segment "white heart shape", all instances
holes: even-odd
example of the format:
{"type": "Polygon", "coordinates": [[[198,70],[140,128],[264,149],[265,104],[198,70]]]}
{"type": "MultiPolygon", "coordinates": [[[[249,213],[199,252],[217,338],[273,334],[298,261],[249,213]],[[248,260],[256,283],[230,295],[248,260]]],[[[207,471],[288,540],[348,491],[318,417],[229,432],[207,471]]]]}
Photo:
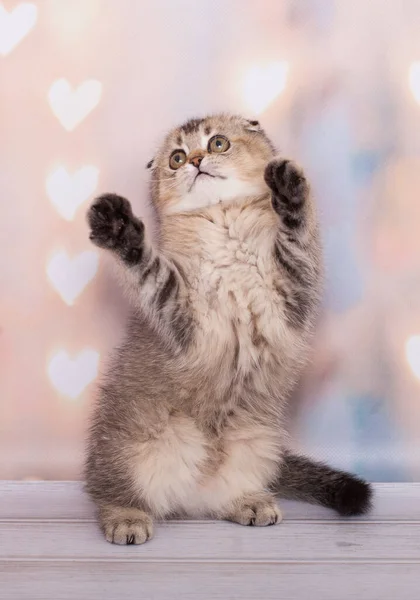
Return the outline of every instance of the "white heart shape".
{"type": "Polygon", "coordinates": [[[420,102],[420,62],[413,62],[410,67],[409,72],[409,83],[411,91],[414,97],[419,104],[420,102]]]}
{"type": "Polygon", "coordinates": [[[259,114],[264,111],[267,107],[284,89],[286,84],[289,67],[288,61],[280,61],[278,62],[270,63],[264,66],[254,65],[249,69],[245,77],[243,90],[245,102],[254,114],[259,114]]]}
{"type": "Polygon", "coordinates": [[[2,4],[0,4],[0,54],[3,56],[7,55],[13,48],[19,44],[35,25],[37,18],[37,8],[34,4],[28,3],[22,3],[15,7],[12,12],[8,13],[2,4]]]}
{"type": "Polygon", "coordinates": [[[54,355],[48,364],[47,371],[50,380],[54,387],[62,394],[72,399],[76,399],[97,376],[99,361],[99,352],[89,349],[85,349],[72,359],[65,350],[61,350],[54,355]]]}
{"type": "Polygon", "coordinates": [[[48,263],[46,269],[47,275],[50,282],[54,288],[60,295],[66,304],[71,305],[96,274],[98,266],[98,256],[96,252],[92,251],[85,251],[71,259],[64,250],[55,253],[48,263]]]}
{"type": "Polygon", "coordinates": [[[414,335],[409,338],[406,342],[405,348],[407,360],[412,371],[417,378],[420,379],[420,335],[414,335]]]}
{"type": "Polygon", "coordinates": [[[94,193],[98,183],[99,169],[93,166],[84,166],[77,171],[71,176],[62,165],[47,177],[46,184],[47,193],[52,203],[62,217],[69,221],[73,220],[75,214],[78,207],[94,193]]]}
{"type": "Polygon", "coordinates": [[[102,84],[96,80],[89,80],[84,82],[75,90],[72,89],[69,83],[66,79],[62,78],[53,83],[48,93],[48,99],[53,112],[63,126],[67,131],[71,131],[96,107],[100,100],[102,91],[102,84]]]}

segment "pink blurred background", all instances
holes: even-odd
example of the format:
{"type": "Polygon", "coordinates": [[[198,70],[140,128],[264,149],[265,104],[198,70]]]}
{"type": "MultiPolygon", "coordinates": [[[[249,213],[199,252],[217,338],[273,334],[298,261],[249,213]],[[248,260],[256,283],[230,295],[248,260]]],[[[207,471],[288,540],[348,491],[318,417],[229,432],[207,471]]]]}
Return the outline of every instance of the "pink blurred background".
{"type": "Polygon", "coordinates": [[[309,173],[320,209],[328,275],[323,314],[314,346],[313,361],[291,403],[292,430],[297,447],[338,466],[350,468],[373,480],[420,480],[420,35],[420,2],[413,0],[355,2],[351,0],[156,0],[152,3],[138,0],[46,0],[24,3],[8,0],[0,2],[0,401],[0,478],[72,479],[80,477],[87,417],[104,356],[120,340],[128,307],[108,266],[89,243],[84,214],[94,194],[113,190],[130,198],[138,214],[152,225],[147,199],[147,164],[166,129],[189,117],[228,109],[260,120],[282,153],[299,160],[309,173]]]}

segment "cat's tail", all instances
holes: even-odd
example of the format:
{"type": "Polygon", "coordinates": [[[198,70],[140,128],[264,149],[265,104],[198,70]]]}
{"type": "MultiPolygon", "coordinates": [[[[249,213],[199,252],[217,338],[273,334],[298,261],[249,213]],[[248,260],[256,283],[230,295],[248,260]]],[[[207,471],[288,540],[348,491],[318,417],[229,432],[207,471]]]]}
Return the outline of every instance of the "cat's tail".
{"type": "Polygon", "coordinates": [[[279,476],[273,487],[276,494],[285,498],[294,499],[324,506],[333,509],[343,516],[352,516],[366,514],[372,506],[372,487],[362,479],[349,473],[331,468],[324,464],[290,452],[285,453],[279,476]]]}

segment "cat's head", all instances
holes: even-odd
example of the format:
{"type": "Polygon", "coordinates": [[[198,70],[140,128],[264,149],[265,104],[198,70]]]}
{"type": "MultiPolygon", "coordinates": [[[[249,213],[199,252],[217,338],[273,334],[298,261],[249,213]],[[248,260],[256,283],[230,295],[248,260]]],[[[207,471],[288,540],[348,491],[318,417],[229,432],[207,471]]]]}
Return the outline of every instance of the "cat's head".
{"type": "Polygon", "coordinates": [[[152,199],[157,209],[161,214],[176,213],[201,209],[221,202],[226,203],[252,196],[260,195],[268,190],[263,177],[265,167],[274,154],[274,148],[257,121],[251,121],[239,116],[221,114],[200,119],[193,119],[169,132],[154,159],[150,161],[152,199]]]}

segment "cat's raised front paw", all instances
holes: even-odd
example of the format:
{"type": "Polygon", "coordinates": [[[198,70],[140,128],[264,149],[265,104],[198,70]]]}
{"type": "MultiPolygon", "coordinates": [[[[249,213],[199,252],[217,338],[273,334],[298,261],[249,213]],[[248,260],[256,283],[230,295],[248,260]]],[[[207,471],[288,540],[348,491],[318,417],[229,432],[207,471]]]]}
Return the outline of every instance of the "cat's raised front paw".
{"type": "Polygon", "coordinates": [[[113,249],[123,253],[126,260],[132,254],[133,261],[141,251],[144,235],[144,225],[141,220],[134,216],[132,212],[131,206],[128,200],[115,194],[105,194],[96,199],[90,208],[87,215],[88,222],[91,230],[90,239],[98,246],[104,248],[113,249]]]}
{"type": "Polygon", "coordinates": [[[309,193],[309,185],[301,168],[292,161],[280,158],[276,158],[269,163],[265,170],[264,177],[267,184],[273,193],[273,207],[275,211],[281,214],[283,207],[288,206],[295,209],[301,206],[307,198],[309,193]]]}

